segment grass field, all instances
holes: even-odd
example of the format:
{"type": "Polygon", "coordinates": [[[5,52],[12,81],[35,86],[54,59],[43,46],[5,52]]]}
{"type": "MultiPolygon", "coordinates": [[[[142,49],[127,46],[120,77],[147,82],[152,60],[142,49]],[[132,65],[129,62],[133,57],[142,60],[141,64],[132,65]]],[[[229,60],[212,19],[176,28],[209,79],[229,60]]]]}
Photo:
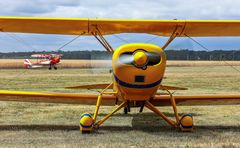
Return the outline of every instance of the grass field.
{"type": "MultiPolygon", "coordinates": [[[[88,112],[93,113],[95,106],[58,104],[36,103],[0,102],[0,146],[4,147],[8,146],[13,147],[54,147],[52,146],[64,147],[161,147],[240,147],[240,120],[239,122],[240,114],[239,106],[185,106],[178,107],[180,114],[185,113],[192,113],[194,119],[195,129],[193,133],[183,133],[169,127],[163,120],[146,109],[145,108],[143,113],[138,113],[138,109],[132,109],[131,113],[125,116],[122,110],[107,121],[100,129],[89,135],[81,135],[78,126],[79,116],[84,112],[88,112]]],[[[50,71],[46,69],[37,70],[13,69],[0,69],[0,89],[39,91],[69,92],[80,93],[97,93],[97,90],[75,90],[63,89],[64,86],[94,83],[110,82],[112,78],[108,68],[88,69],[84,68],[78,69],[65,69],[61,68],[56,71],[50,71]]],[[[174,94],[239,94],[240,90],[240,73],[228,66],[218,66],[206,62],[204,66],[198,63],[191,65],[192,63],[183,66],[179,65],[174,65],[167,67],[166,75],[166,79],[163,80],[163,84],[174,85],[190,88],[185,91],[178,91],[174,94]]],[[[169,116],[173,117],[173,113],[170,107],[161,107],[160,109],[169,116]]],[[[109,112],[112,107],[101,107],[100,112],[100,118],[109,112]]],[[[234,67],[240,70],[240,65],[234,67]]]]}

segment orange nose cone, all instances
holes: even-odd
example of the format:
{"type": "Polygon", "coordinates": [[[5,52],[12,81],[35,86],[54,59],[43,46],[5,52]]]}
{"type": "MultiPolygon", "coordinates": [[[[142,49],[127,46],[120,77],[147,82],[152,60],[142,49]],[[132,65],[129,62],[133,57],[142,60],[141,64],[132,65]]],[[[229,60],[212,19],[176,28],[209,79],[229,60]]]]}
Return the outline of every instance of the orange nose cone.
{"type": "Polygon", "coordinates": [[[148,59],[146,53],[143,51],[139,51],[135,53],[134,56],[134,62],[136,65],[137,66],[144,66],[147,62],[148,59]]]}

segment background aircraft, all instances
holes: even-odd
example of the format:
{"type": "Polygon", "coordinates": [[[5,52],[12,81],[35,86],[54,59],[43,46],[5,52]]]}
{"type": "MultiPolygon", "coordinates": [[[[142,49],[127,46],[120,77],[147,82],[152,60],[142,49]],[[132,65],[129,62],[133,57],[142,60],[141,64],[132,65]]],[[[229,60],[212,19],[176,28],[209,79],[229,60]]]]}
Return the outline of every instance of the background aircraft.
{"type": "Polygon", "coordinates": [[[44,66],[48,66],[50,71],[53,67],[56,71],[57,69],[56,65],[60,63],[60,61],[62,54],[32,54],[34,55],[30,55],[32,56],[30,57],[37,58],[37,61],[36,62],[32,62],[28,59],[25,59],[24,62],[24,67],[27,68],[39,68],[44,66]]]}

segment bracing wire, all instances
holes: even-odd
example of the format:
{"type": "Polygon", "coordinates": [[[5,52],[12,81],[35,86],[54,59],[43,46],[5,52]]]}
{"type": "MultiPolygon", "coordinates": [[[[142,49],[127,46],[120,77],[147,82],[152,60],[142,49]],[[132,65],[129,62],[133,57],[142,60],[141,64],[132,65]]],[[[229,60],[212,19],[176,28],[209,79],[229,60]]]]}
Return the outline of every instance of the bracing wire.
{"type": "MultiPolygon", "coordinates": [[[[30,44],[29,44],[26,42],[21,38],[15,34],[12,33],[12,34],[5,32],[1,31],[10,37],[11,38],[26,46],[27,46],[35,50],[38,50],[35,48],[30,44]]],[[[71,40],[64,44],[55,50],[60,50],[64,48],[66,46],[74,41],[79,38],[82,34],[79,35],[75,37],[71,40]]]]}
{"type": "Polygon", "coordinates": [[[113,36],[125,43],[129,43],[129,41],[128,41],[125,39],[124,39],[121,37],[115,34],[113,34],[113,36]]]}
{"type": "MultiPolygon", "coordinates": [[[[196,40],[186,34],[183,34],[190,39],[204,49],[208,51],[211,51],[209,49],[196,40]]],[[[224,60],[222,60],[224,63],[232,68],[236,71],[240,73],[240,70],[235,67],[226,61],[224,60]]]]}
{"type": "Polygon", "coordinates": [[[77,36],[68,42],[59,47],[57,50],[59,50],[63,49],[63,48],[71,43],[80,37],[82,34],[81,34],[77,36]]]}
{"type": "Polygon", "coordinates": [[[145,42],[145,43],[149,43],[156,39],[160,37],[161,36],[156,35],[158,36],[155,36],[150,39],[146,41],[145,42]]]}
{"type": "Polygon", "coordinates": [[[11,38],[17,41],[23,45],[34,50],[38,50],[30,44],[29,44],[26,42],[21,38],[15,34],[12,33],[12,34],[6,32],[2,32],[4,33],[11,38]]]}
{"type": "MultiPolygon", "coordinates": [[[[36,48],[35,48],[26,42],[21,38],[18,36],[14,34],[12,34],[5,32],[1,31],[10,37],[11,38],[19,42],[25,46],[34,50],[36,50],[36,48]]],[[[12,79],[11,79],[4,84],[4,86],[8,86],[13,80],[19,77],[27,72],[27,69],[25,69],[25,70],[20,73],[19,73],[12,79]]],[[[68,42],[64,44],[58,48],[56,49],[59,50],[63,49],[63,48],[71,43],[80,37],[82,34],[81,34],[77,36],[68,42]]]]}
{"type": "MultiPolygon", "coordinates": [[[[29,48],[35,49],[36,50],[34,47],[29,44],[19,37],[17,35],[13,34],[12,34],[5,32],[1,31],[11,38],[19,42],[25,46],[29,48]]],[[[9,80],[5,83],[4,84],[5,87],[9,85],[15,78],[17,78],[26,73],[27,69],[26,69],[20,73],[17,74],[14,78],[9,80]]]]}
{"type": "Polygon", "coordinates": [[[20,73],[19,73],[11,79],[4,83],[4,87],[10,86],[8,85],[13,81],[17,79],[15,78],[18,78],[27,72],[27,69],[24,70],[20,73]]]}

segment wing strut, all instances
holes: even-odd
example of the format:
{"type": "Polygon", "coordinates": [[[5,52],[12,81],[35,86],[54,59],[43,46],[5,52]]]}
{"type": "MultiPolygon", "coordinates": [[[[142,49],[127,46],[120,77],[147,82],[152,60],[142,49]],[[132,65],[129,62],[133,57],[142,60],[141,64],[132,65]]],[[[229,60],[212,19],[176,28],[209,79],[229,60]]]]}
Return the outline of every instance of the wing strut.
{"type": "Polygon", "coordinates": [[[173,32],[167,41],[162,48],[164,51],[165,49],[175,38],[181,34],[182,31],[183,33],[183,31],[185,27],[184,27],[177,25],[173,32]],[[180,27],[181,30],[179,30],[180,27]]]}
{"type": "Polygon", "coordinates": [[[115,51],[113,49],[106,39],[105,39],[100,31],[96,25],[96,31],[94,32],[92,32],[92,34],[99,42],[107,51],[112,53],[115,51]]]}

